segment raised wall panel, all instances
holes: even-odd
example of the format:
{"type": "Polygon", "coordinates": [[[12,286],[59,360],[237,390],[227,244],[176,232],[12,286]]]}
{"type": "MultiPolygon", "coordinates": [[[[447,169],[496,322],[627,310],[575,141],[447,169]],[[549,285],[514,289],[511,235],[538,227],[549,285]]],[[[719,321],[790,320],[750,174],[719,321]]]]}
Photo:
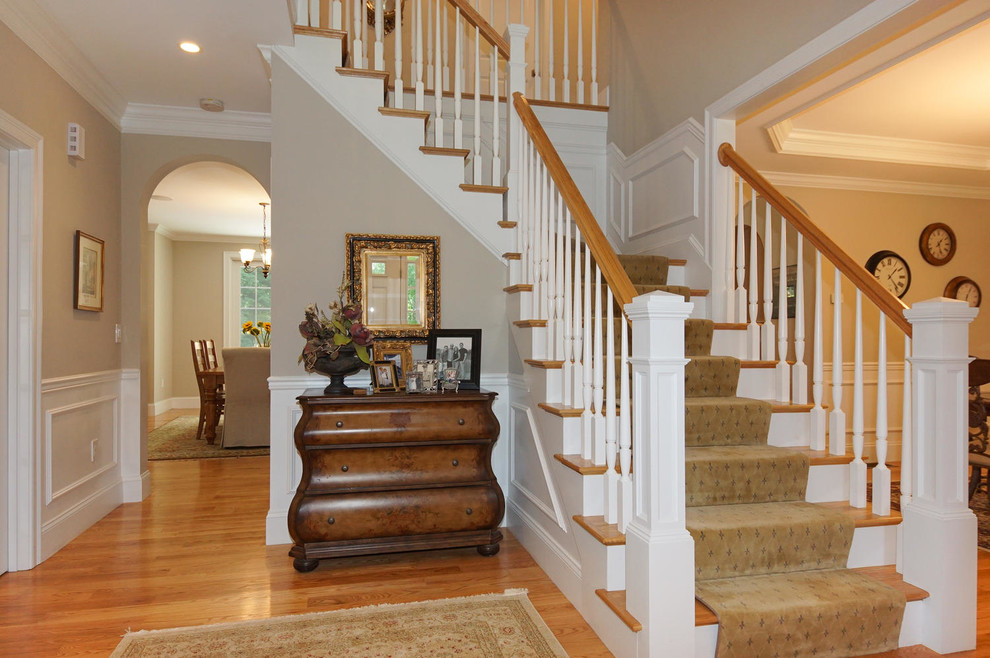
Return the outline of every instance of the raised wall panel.
{"type": "Polygon", "coordinates": [[[510,467],[510,485],[552,522],[557,524],[565,532],[568,526],[550,471],[550,463],[553,459],[552,455],[546,455],[530,408],[521,404],[513,403],[510,408],[510,422],[512,429],[512,445],[510,467]]]}

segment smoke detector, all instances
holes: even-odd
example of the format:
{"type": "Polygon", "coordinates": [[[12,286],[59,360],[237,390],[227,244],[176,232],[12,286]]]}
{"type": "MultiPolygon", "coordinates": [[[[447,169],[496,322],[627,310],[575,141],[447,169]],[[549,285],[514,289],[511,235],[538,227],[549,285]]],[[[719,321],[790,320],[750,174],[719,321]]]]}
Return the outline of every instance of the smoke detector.
{"type": "Polygon", "coordinates": [[[224,105],[223,100],[211,98],[200,98],[200,108],[209,112],[222,112],[224,109],[224,105]]]}

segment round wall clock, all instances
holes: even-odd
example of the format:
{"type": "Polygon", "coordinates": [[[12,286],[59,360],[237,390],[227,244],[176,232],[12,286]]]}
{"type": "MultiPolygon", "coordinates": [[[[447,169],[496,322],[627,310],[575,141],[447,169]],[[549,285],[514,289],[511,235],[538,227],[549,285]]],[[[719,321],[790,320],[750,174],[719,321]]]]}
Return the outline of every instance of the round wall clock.
{"type": "Polygon", "coordinates": [[[971,307],[979,307],[981,302],[981,291],[976,282],[969,278],[964,276],[957,276],[949,281],[944,291],[943,296],[953,299],[968,302],[971,307]]]}
{"type": "Polygon", "coordinates": [[[886,289],[899,298],[903,297],[911,285],[911,272],[904,258],[892,251],[884,250],[877,252],[870,257],[866,264],[866,269],[877,278],[886,289]]]}
{"type": "Polygon", "coordinates": [[[938,266],[943,265],[950,261],[954,255],[956,248],[956,237],[950,227],[943,223],[933,223],[924,228],[920,236],[919,245],[922,256],[928,263],[938,266]]]}

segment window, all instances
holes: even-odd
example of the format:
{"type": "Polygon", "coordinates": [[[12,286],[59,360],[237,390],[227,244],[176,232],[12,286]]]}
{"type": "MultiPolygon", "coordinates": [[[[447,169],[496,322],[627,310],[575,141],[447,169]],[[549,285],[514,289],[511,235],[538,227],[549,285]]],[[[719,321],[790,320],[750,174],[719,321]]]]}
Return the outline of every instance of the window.
{"type": "Polygon", "coordinates": [[[271,290],[272,272],[266,279],[259,270],[252,272],[245,272],[238,252],[224,252],[224,339],[223,346],[254,346],[258,344],[251,335],[242,333],[241,328],[244,322],[271,322],[271,290]]]}

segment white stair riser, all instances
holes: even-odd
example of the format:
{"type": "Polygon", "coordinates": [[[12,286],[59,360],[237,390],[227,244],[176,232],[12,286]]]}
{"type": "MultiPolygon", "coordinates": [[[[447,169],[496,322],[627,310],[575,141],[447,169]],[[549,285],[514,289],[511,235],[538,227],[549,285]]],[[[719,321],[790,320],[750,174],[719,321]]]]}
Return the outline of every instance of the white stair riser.
{"type": "Polygon", "coordinates": [[[897,553],[897,525],[865,527],[856,528],[854,535],[847,566],[851,568],[888,565],[895,564],[897,553]]]}
{"type": "Polygon", "coordinates": [[[810,468],[806,498],[807,502],[824,502],[847,501],[849,496],[849,466],[845,464],[832,464],[828,465],[815,465],[810,468]]]}
{"type": "Polygon", "coordinates": [[[767,400],[775,399],[774,378],[774,370],[770,368],[751,368],[741,367],[736,396],[767,400]]]}
{"type": "Polygon", "coordinates": [[[694,319],[709,319],[708,304],[709,297],[692,296],[690,301],[694,304],[690,317],[694,319]]]}
{"type": "Polygon", "coordinates": [[[668,267],[667,285],[674,286],[686,286],[686,266],[680,265],[672,265],[668,267]]]}
{"type": "Polygon", "coordinates": [[[713,334],[711,354],[716,355],[732,356],[736,358],[743,359],[749,358],[746,341],[746,330],[736,330],[716,329],[713,334]]]}
{"type": "Polygon", "coordinates": [[[625,590],[625,545],[608,546],[604,545],[574,521],[572,527],[582,559],[582,578],[585,584],[585,589],[593,594],[595,589],[603,588],[609,591],[625,590]]]}
{"type": "Polygon", "coordinates": [[[796,447],[809,445],[810,429],[809,413],[778,412],[771,415],[768,439],[768,445],[782,447],[796,447]]]}
{"type": "MultiPolygon", "coordinates": [[[[557,462],[554,471],[562,495],[562,499],[568,501],[568,507],[576,513],[585,516],[603,516],[604,480],[603,475],[582,475],[557,462]],[[574,501],[581,501],[580,509],[573,506],[574,501]]],[[[586,532],[582,528],[581,532],[586,532]]]]}

